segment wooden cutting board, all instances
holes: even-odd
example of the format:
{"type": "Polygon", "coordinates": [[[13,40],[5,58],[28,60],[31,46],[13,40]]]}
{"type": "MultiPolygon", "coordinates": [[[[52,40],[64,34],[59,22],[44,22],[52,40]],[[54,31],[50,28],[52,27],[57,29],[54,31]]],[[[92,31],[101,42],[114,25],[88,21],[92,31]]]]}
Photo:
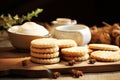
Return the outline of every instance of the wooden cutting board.
{"type": "Polygon", "coordinates": [[[37,64],[30,61],[30,55],[29,51],[25,52],[23,51],[19,51],[11,47],[3,47],[5,48],[0,48],[0,76],[3,76],[11,74],[12,75],[20,75],[26,77],[48,77],[47,73],[55,72],[56,71],[60,72],[64,74],[69,73],[70,70],[73,69],[78,69],[84,72],[84,73],[95,72],[102,72],[115,71],[119,71],[120,69],[120,61],[116,62],[97,62],[94,64],[89,64],[88,61],[78,62],[72,66],[69,66],[67,62],[66,61],[62,61],[56,64],[47,65],[37,64]]]}

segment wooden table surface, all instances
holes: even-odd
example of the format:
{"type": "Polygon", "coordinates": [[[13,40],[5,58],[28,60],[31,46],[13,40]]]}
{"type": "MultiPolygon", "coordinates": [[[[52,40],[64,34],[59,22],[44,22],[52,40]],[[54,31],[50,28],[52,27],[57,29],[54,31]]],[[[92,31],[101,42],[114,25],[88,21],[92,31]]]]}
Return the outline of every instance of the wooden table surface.
{"type": "MultiPolygon", "coordinates": [[[[84,75],[83,76],[78,78],[73,78],[72,76],[65,74],[67,75],[62,75],[58,78],[56,79],[42,78],[28,78],[14,77],[6,76],[8,77],[1,77],[0,80],[24,80],[22,79],[26,80],[24,79],[31,80],[120,80],[120,71],[112,71],[114,72],[110,72],[98,73],[100,72],[96,73],[84,73],[84,75]]],[[[8,41],[10,40],[5,39],[7,40],[0,40],[0,47],[11,47],[12,46],[10,42],[8,41]]],[[[1,52],[0,54],[2,54],[1,52]]]]}

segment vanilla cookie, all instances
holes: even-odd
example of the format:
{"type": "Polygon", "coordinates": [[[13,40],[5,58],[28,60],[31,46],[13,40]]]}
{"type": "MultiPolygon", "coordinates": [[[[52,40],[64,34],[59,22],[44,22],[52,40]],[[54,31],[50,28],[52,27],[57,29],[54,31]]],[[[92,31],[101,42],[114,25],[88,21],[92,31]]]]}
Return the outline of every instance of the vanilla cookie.
{"type": "Polygon", "coordinates": [[[38,48],[31,46],[30,48],[31,52],[40,53],[53,53],[58,51],[59,49],[59,47],[57,46],[50,48],[38,48]]]}
{"type": "Polygon", "coordinates": [[[59,52],[57,52],[50,54],[39,53],[31,52],[30,55],[37,58],[43,58],[41,59],[45,58],[47,59],[50,58],[54,58],[59,56],[59,52]]]}
{"type": "Polygon", "coordinates": [[[119,47],[115,45],[105,44],[90,44],[87,46],[91,49],[100,50],[108,50],[111,51],[109,50],[114,51],[119,50],[119,47]]]}
{"type": "Polygon", "coordinates": [[[40,38],[38,39],[32,40],[31,43],[32,47],[41,48],[47,48],[56,47],[57,45],[56,41],[57,43],[57,39],[51,38],[40,38]]]}
{"type": "Polygon", "coordinates": [[[74,40],[70,39],[58,39],[57,41],[59,48],[66,48],[73,47],[77,46],[77,44],[74,40]]]}
{"type": "Polygon", "coordinates": [[[95,59],[99,61],[111,62],[115,61],[119,61],[120,59],[120,54],[118,52],[108,51],[95,51],[91,53],[90,57],[95,59]]]}
{"type": "Polygon", "coordinates": [[[59,57],[47,59],[44,59],[33,57],[32,56],[30,60],[35,63],[46,64],[52,64],[57,63],[61,60],[60,59],[59,57]]]}
{"type": "Polygon", "coordinates": [[[88,54],[91,54],[94,50],[89,48],[88,49],[88,54]]]}
{"type": "Polygon", "coordinates": [[[84,47],[73,47],[69,48],[65,48],[61,49],[61,54],[64,56],[79,57],[80,57],[88,53],[88,48],[84,47]]]}
{"type": "Polygon", "coordinates": [[[79,57],[75,57],[63,56],[64,59],[68,61],[74,60],[77,61],[84,61],[88,59],[89,59],[89,54],[85,54],[84,56],[79,57]]]}

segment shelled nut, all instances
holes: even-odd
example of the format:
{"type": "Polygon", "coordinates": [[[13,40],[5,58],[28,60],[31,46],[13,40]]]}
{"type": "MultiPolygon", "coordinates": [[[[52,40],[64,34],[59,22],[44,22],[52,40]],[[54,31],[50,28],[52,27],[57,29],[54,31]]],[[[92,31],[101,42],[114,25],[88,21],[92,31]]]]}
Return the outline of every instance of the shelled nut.
{"type": "Polygon", "coordinates": [[[53,78],[57,79],[61,74],[60,72],[53,72],[53,78]]]}
{"type": "Polygon", "coordinates": [[[69,72],[71,73],[73,77],[80,78],[78,77],[83,76],[83,72],[80,70],[73,69],[69,72]]]}

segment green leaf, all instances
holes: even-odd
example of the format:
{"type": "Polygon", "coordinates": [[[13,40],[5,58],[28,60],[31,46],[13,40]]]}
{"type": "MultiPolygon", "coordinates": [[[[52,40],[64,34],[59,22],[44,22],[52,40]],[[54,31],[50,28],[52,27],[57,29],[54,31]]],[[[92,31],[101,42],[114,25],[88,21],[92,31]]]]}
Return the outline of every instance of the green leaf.
{"type": "Polygon", "coordinates": [[[42,12],[44,10],[42,9],[37,8],[36,10],[31,12],[32,13],[27,13],[27,15],[22,15],[20,18],[19,15],[15,14],[17,15],[13,16],[10,14],[9,14],[6,16],[3,15],[5,14],[0,15],[0,26],[4,27],[2,29],[2,30],[0,28],[0,31],[8,29],[9,28],[16,24],[21,24],[25,21],[32,21],[30,20],[34,17],[38,17],[38,14],[42,12]]]}
{"type": "Polygon", "coordinates": [[[12,14],[8,14],[8,20],[13,20],[12,16],[10,15],[12,14]]]}
{"type": "Polygon", "coordinates": [[[20,19],[18,15],[16,15],[13,17],[15,20],[19,20],[20,19]]]}

